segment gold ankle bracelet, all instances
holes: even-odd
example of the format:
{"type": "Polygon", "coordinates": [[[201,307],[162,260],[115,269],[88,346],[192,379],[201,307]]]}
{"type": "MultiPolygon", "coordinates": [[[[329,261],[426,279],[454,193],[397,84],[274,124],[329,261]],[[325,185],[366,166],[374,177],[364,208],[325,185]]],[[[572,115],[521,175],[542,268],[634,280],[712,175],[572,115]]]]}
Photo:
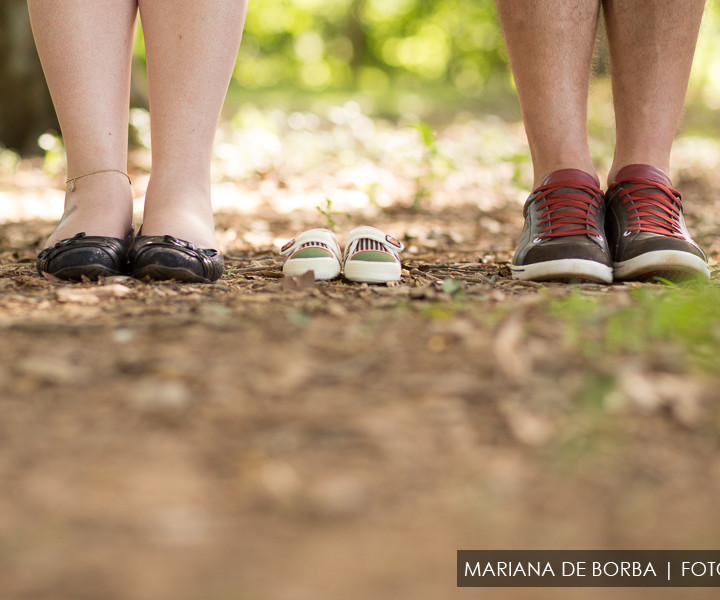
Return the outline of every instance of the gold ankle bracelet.
{"type": "Polygon", "coordinates": [[[75,177],[66,179],[67,191],[70,192],[74,191],[76,187],[76,180],[81,178],[100,173],[111,172],[117,172],[123,174],[128,180],[129,184],[132,184],[131,180],[129,176],[125,171],[117,169],[102,169],[83,174],[75,177]]]}

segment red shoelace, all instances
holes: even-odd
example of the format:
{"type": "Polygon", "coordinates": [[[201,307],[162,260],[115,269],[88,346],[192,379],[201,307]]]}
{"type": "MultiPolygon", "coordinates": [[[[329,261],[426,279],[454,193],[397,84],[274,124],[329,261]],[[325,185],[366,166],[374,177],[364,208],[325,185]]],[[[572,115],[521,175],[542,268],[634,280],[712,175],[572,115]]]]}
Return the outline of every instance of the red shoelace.
{"type": "Polygon", "coordinates": [[[681,197],[677,191],[660,183],[645,179],[637,178],[631,178],[616,183],[611,186],[610,195],[617,193],[620,200],[628,213],[630,223],[627,232],[647,232],[680,238],[685,238],[680,227],[681,197]]]}
{"type": "Polygon", "coordinates": [[[569,180],[564,182],[554,183],[537,188],[535,202],[540,212],[540,239],[580,235],[589,235],[598,236],[602,235],[597,222],[597,214],[604,201],[604,194],[599,188],[577,180],[569,180]]]}

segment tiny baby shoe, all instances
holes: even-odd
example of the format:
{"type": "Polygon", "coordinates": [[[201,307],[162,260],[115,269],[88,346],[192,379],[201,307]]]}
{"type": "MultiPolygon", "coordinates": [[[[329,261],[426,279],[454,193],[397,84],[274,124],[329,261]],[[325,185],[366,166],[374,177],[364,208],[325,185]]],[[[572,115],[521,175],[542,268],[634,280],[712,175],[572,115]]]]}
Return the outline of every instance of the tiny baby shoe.
{"type": "Polygon", "coordinates": [[[281,250],[281,254],[286,257],[282,272],[286,276],[294,276],[301,275],[309,271],[313,271],[315,280],[329,280],[339,276],[341,271],[341,250],[335,236],[330,230],[317,228],[305,231],[284,245],[281,250]]]}
{"type": "Polygon", "coordinates": [[[343,261],[344,275],[349,281],[372,283],[385,283],[401,279],[401,264],[398,253],[405,248],[401,242],[374,227],[363,226],[357,228],[350,232],[346,246],[343,261]]]}

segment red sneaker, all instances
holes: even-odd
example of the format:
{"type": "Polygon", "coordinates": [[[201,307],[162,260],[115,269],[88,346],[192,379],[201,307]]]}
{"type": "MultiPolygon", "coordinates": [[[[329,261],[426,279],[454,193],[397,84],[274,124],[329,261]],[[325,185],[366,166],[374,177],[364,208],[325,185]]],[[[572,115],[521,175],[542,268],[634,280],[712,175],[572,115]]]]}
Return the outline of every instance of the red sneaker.
{"type": "Polygon", "coordinates": [[[680,194],[672,188],[668,176],[661,170],[649,165],[636,164],[624,167],[617,174],[607,193],[607,209],[606,230],[613,263],[614,278],[621,280],[646,280],[659,277],[673,281],[678,281],[697,278],[708,280],[710,275],[705,254],[691,237],[685,225],[680,194]]]}
{"type": "Polygon", "coordinates": [[[576,169],[563,169],[550,173],[528,198],[524,208],[525,224],[520,242],[513,258],[511,268],[513,277],[517,279],[540,281],[553,280],[574,280],[607,283],[612,282],[613,274],[607,243],[604,236],[605,199],[597,181],[589,173],[576,169]]]}

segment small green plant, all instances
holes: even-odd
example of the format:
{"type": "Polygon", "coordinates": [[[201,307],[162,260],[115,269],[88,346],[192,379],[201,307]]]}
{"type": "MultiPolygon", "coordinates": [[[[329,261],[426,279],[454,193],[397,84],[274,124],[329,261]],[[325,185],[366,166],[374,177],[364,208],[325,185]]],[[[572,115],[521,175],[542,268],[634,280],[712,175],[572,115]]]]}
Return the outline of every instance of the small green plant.
{"type": "Polygon", "coordinates": [[[439,154],[437,146],[437,137],[435,132],[431,125],[423,121],[419,121],[409,127],[417,130],[420,134],[424,149],[419,172],[415,179],[417,188],[410,209],[418,211],[422,208],[423,200],[431,195],[430,183],[435,177],[433,169],[433,161],[439,154]]]}
{"type": "Polygon", "coordinates": [[[441,180],[448,171],[454,170],[456,166],[451,157],[441,151],[437,141],[437,134],[431,125],[423,121],[419,121],[409,127],[416,130],[420,133],[423,149],[423,153],[419,165],[418,173],[415,178],[416,190],[410,209],[417,211],[422,209],[423,201],[431,195],[433,190],[432,186],[433,182],[441,180]]]}
{"type": "Polygon", "coordinates": [[[430,152],[436,152],[436,134],[431,125],[423,121],[418,122],[410,126],[419,131],[425,148],[430,152]]]}
{"type": "Polygon", "coordinates": [[[337,221],[334,219],[342,217],[347,220],[351,219],[351,215],[338,211],[332,209],[332,202],[329,198],[325,198],[326,206],[318,205],[315,209],[326,219],[325,228],[332,230],[337,227],[337,221]]]}
{"type": "Polygon", "coordinates": [[[228,277],[239,276],[243,276],[240,274],[235,274],[236,269],[237,271],[238,265],[234,264],[227,267],[225,275],[228,277]]]}

